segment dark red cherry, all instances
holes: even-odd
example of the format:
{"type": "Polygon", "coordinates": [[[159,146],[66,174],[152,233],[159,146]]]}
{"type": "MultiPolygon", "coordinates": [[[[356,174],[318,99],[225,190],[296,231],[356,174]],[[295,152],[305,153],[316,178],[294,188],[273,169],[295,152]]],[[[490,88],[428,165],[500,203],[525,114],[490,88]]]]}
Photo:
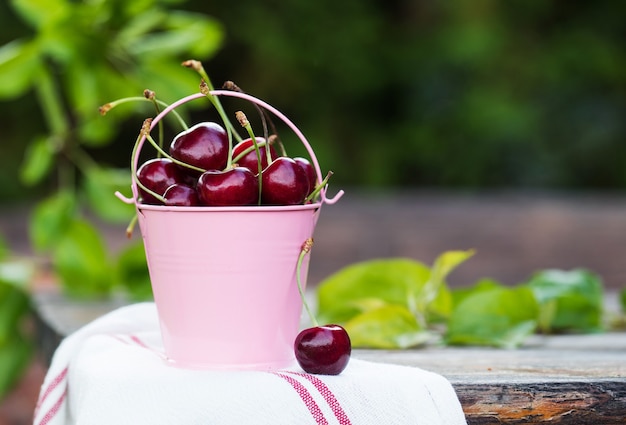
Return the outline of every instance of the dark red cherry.
{"type": "MultiPolygon", "coordinates": [[[[140,182],[149,189],[162,196],[168,188],[173,185],[185,181],[186,177],[179,167],[170,160],[166,158],[154,158],[143,163],[137,171],[137,175],[140,182]]],[[[147,204],[161,204],[163,203],[139,187],[141,202],[147,204]]]]}
{"type": "Polygon", "coordinates": [[[294,350],[297,361],[305,372],[314,374],[337,375],[345,369],[349,361],[351,354],[351,342],[348,334],[344,328],[338,325],[329,324],[305,329],[298,334],[294,343],[294,350]]]}
{"type": "MultiPolygon", "coordinates": [[[[258,174],[258,160],[256,150],[253,148],[252,150],[241,158],[237,160],[237,165],[250,169],[254,174],[258,174]]],[[[232,158],[235,159],[240,154],[247,149],[253,147],[253,143],[251,138],[243,140],[234,146],[232,158]]],[[[261,169],[265,169],[268,164],[267,157],[266,146],[260,146],[259,151],[261,158],[261,169]]],[[[270,154],[272,159],[278,158],[278,156],[274,147],[270,145],[270,154]]],[[[265,139],[261,137],[256,137],[257,143],[265,141],[265,139]]]]}
{"type": "Polygon", "coordinates": [[[211,170],[207,171],[200,176],[197,186],[197,190],[200,201],[203,205],[210,206],[240,206],[257,204],[259,192],[258,179],[249,169],[242,167],[235,167],[223,171],[215,170],[211,170]]]}
{"type": "Polygon", "coordinates": [[[309,185],[308,178],[304,170],[293,159],[286,157],[278,157],[262,172],[262,203],[266,205],[291,205],[302,204],[308,193],[309,185]]]}
{"type": "Polygon", "coordinates": [[[181,184],[174,184],[167,189],[164,194],[165,201],[165,205],[172,206],[195,206],[199,205],[199,202],[196,190],[192,187],[181,184]]]}
{"type": "Polygon", "coordinates": [[[180,133],[175,137],[170,146],[170,156],[187,164],[195,166],[205,170],[214,170],[223,169],[226,165],[228,158],[228,137],[226,131],[219,124],[212,122],[204,122],[195,125],[187,130],[180,133]]]}
{"type": "Polygon", "coordinates": [[[307,176],[309,184],[309,188],[307,194],[307,195],[311,193],[315,188],[317,184],[317,176],[314,168],[310,161],[305,158],[299,157],[295,157],[294,160],[305,172],[307,176]]]}

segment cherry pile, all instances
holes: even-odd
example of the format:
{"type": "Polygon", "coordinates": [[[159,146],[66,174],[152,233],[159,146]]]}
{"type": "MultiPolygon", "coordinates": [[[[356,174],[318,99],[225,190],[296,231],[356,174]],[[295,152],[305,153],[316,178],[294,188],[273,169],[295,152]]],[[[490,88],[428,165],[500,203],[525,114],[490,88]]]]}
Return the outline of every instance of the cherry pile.
{"type": "Polygon", "coordinates": [[[141,203],[174,206],[235,206],[258,205],[292,205],[303,204],[314,191],[317,185],[316,173],[310,161],[302,157],[292,158],[279,155],[271,142],[259,137],[244,139],[229,149],[228,133],[220,124],[213,122],[202,122],[176,135],[169,147],[169,155],[148,160],[139,167],[137,175],[141,203]]]}

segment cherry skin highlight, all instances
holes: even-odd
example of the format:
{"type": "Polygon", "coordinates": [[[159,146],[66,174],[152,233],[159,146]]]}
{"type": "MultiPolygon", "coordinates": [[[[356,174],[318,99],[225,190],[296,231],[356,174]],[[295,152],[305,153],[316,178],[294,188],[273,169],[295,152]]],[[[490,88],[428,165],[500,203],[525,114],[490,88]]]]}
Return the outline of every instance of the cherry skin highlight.
{"type": "Polygon", "coordinates": [[[310,161],[305,158],[299,157],[295,157],[294,160],[305,172],[309,183],[307,195],[311,193],[315,189],[317,182],[317,176],[314,168],[310,161]]]}

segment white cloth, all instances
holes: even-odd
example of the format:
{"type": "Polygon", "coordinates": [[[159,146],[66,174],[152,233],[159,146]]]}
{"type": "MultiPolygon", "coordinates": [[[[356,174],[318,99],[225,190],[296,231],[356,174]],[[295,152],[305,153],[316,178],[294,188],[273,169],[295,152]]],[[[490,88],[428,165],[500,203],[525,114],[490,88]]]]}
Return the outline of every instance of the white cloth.
{"type": "Polygon", "coordinates": [[[93,321],[66,338],[57,349],[42,386],[34,417],[34,425],[142,425],[274,424],[337,424],[344,425],[377,424],[461,425],[467,424],[459,402],[451,384],[440,375],[417,368],[369,362],[352,358],[347,368],[338,376],[308,375],[297,366],[277,372],[187,370],[167,365],[161,344],[156,309],[153,303],[140,303],[118,309],[93,321]]]}

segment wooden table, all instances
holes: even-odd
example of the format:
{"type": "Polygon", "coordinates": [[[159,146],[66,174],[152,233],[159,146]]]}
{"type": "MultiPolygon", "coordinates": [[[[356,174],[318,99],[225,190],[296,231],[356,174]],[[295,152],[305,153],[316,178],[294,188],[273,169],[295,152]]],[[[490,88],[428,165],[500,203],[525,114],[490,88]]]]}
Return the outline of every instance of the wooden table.
{"type": "MultiPolygon", "coordinates": [[[[537,336],[530,338],[522,348],[513,350],[467,347],[468,348],[436,347],[407,350],[354,350],[353,356],[360,359],[420,367],[441,374],[450,380],[458,395],[469,424],[604,424],[626,424],[626,332],[577,336],[537,336]]],[[[40,291],[34,294],[35,309],[37,313],[40,349],[49,359],[63,336],[91,320],[126,303],[123,299],[98,302],[69,302],[55,291],[40,291]]]]}

